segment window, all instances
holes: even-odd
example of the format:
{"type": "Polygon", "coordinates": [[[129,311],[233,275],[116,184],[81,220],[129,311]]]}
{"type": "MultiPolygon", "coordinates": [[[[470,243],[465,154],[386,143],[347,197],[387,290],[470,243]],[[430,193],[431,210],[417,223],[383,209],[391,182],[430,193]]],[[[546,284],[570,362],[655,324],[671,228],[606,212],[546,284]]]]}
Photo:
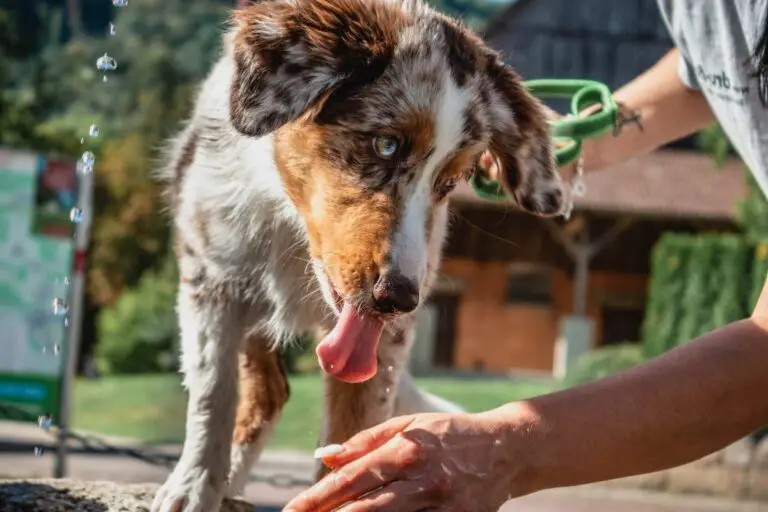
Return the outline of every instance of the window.
{"type": "Polygon", "coordinates": [[[551,272],[548,268],[544,267],[529,265],[513,265],[510,269],[507,277],[506,296],[506,303],[511,304],[525,304],[548,305],[551,303],[551,272]]]}

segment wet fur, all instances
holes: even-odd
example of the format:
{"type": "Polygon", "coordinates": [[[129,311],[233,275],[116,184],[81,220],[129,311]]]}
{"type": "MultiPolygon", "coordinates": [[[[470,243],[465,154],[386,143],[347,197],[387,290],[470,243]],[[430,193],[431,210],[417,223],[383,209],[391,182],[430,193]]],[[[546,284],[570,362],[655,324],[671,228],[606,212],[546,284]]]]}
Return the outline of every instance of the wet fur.
{"type": "MultiPolygon", "coordinates": [[[[361,309],[370,309],[371,286],[379,274],[395,269],[418,283],[422,304],[435,278],[447,229],[447,197],[454,184],[471,173],[481,152],[489,148],[502,170],[504,184],[523,209],[546,216],[562,211],[562,193],[540,105],[524,91],[517,76],[470,32],[416,0],[264,0],[236,13],[221,56],[202,87],[189,123],[172,142],[163,176],[173,214],[176,253],[181,275],[177,306],[182,340],[182,368],[189,397],[186,437],[181,460],[153,502],[153,511],[169,512],[182,501],[184,511],[215,512],[224,496],[239,494],[290,393],[276,350],[296,334],[332,328],[338,313],[330,287],[361,309]],[[381,161],[370,151],[370,136],[383,133],[402,137],[408,148],[396,161],[381,161]]],[[[378,350],[379,373],[366,383],[351,385],[326,376],[326,412],[320,443],[338,442],[395,414],[429,410],[458,410],[454,405],[416,390],[404,367],[413,337],[412,315],[392,316],[378,350]]]]}

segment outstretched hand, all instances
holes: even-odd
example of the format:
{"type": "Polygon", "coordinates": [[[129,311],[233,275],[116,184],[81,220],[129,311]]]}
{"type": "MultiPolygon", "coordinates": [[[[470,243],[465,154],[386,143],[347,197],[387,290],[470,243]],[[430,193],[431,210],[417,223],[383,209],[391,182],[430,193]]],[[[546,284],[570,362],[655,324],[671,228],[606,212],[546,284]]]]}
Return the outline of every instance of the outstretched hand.
{"type": "Polygon", "coordinates": [[[325,478],[290,502],[284,510],[288,512],[361,512],[388,511],[407,512],[428,510],[463,511],[496,511],[509,497],[517,474],[500,424],[489,414],[462,414],[422,414],[396,418],[358,434],[345,443],[343,452],[323,460],[332,470],[325,478]]]}

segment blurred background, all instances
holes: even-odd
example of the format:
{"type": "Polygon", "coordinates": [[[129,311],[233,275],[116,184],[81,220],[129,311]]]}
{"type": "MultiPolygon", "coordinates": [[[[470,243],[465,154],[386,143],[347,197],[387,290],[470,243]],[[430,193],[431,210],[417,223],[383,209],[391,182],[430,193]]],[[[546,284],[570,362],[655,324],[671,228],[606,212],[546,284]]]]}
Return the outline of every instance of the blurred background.
{"type": "MultiPolygon", "coordinates": [[[[0,477],[48,472],[45,457],[27,460],[46,441],[24,428],[42,415],[56,415],[67,313],[50,311],[52,297],[66,297],[67,279],[73,264],[71,208],[76,207],[75,163],[86,148],[95,154],[93,227],[86,269],[86,294],[73,407],[73,429],[132,446],[177,447],[184,434],[185,398],[177,371],[177,330],[174,303],[177,275],[170,249],[169,223],[157,185],[152,180],[159,148],[189,112],[195,90],[219,52],[222,29],[235,0],[133,0],[123,9],[106,0],[0,0],[0,405],[0,426],[0,477]],[[94,64],[106,52],[119,64],[105,82],[94,64]]],[[[719,326],[748,315],[768,271],[768,205],[716,125],[699,134],[629,163],[586,177],[587,195],[578,199],[570,221],[545,220],[520,213],[511,205],[484,202],[465,186],[453,196],[454,224],[446,249],[443,272],[429,304],[420,312],[418,338],[410,363],[420,385],[474,411],[588,381],[634,365],[719,326]]],[[[655,63],[672,45],[654,0],[431,0],[432,5],[474,27],[524,78],[591,78],[616,89],[655,63]]],[[[622,486],[755,500],[768,498],[768,450],[758,432],[699,467],[701,476],[666,474],[623,482],[622,486]]],[[[314,449],[320,420],[322,391],[311,339],[305,336],[285,353],[294,392],[269,448],[302,453],[314,449]]],[[[113,479],[162,480],[161,473],[138,473],[113,479]]]]}

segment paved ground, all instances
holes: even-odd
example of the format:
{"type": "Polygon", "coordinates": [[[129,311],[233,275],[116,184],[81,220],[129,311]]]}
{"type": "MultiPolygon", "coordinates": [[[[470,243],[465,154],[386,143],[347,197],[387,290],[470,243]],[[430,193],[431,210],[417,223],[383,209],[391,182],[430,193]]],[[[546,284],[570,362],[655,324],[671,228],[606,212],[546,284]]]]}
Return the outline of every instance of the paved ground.
{"type": "MultiPolygon", "coordinates": [[[[685,498],[609,489],[602,487],[587,487],[546,492],[510,502],[502,508],[502,512],[746,512],[768,511],[768,504],[742,503],[696,498],[685,498]]],[[[15,477],[48,477],[52,475],[53,460],[52,447],[48,446],[41,458],[34,455],[34,447],[49,445],[50,437],[41,431],[0,422],[0,476],[15,477]]],[[[69,476],[77,479],[102,480],[131,483],[164,481],[168,471],[134,459],[74,451],[69,460],[69,476]]],[[[288,452],[268,452],[254,472],[255,477],[290,475],[295,478],[305,479],[311,476],[312,462],[306,455],[288,452]]],[[[246,489],[245,500],[257,504],[257,512],[277,512],[283,504],[301,490],[301,486],[277,487],[254,481],[246,489]]],[[[166,447],[167,452],[176,452],[178,447],[166,447]]]]}

